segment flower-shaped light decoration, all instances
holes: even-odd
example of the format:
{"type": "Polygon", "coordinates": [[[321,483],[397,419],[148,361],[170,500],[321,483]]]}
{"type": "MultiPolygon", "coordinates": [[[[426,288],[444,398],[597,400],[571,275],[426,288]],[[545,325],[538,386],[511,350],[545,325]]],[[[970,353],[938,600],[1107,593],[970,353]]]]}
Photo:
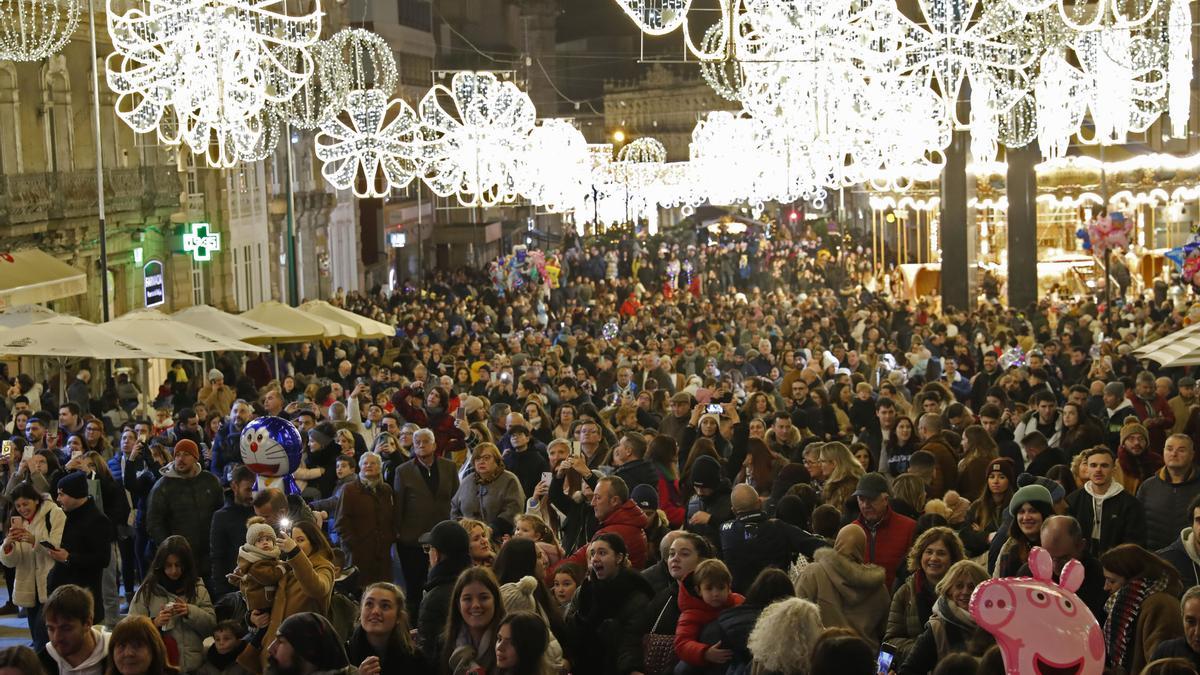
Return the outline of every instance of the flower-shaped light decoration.
{"type": "Polygon", "coordinates": [[[322,173],[326,180],[338,189],[353,189],[355,195],[360,198],[385,196],[391,189],[406,187],[418,173],[416,146],[419,124],[415,113],[407,103],[398,98],[390,100],[380,89],[355,90],[347,96],[346,107],[342,113],[322,126],[315,140],[317,157],[323,162],[322,173]]]}
{"type": "Polygon", "coordinates": [[[288,102],[313,74],[314,66],[309,49],[318,38],[322,16],[318,6],[304,16],[291,17],[277,11],[277,0],[151,0],[122,14],[115,5],[116,0],[108,0],[108,23],[114,49],[106,61],[108,86],[118,95],[117,114],[138,133],[156,131],[161,142],[169,144],[186,143],[194,153],[205,156],[210,165],[228,167],[242,159],[241,149],[261,146],[259,136],[266,132],[259,115],[265,107],[288,102]]]}
{"type": "Polygon", "coordinates": [[[0,60],[23,61],[34,61],[43,59],[61,50],[79,25],[81,13],[81,3],[77,0],[0,0],[0,60]]]}
{"type": "Polygon", "coordinates": [[[518,193],[517,184],[518,165],[527,152],[536,118],[535,108],[530,98],[511,81],[502,81],[492,72],[458,72],[453,77],[449,86],[435,85],[420,102],[418,109],[421,126],[420,161],[426,183],[435,194],[444,198],[455,196],[460,205],[466,207],[491,207],[514,200],[518,193]],[[443,97],[452,105],[450,110],[443,106],[443,97]]]}
{"type": "Polygon", "coordinates": [[[1165,46],[1154,37],[1139,35],[1132,29],[1109,29],[1081,34],[1076,41],[1075,52],[1090,83],[1088,104],[1095,129],[1094,138],[1079,136],[1081,141],[1107,144],[1124,143],[1128,134],[1145,132],[1166,108],[1167,80],[1165,71],[1166,61],[1165,46]]]}
{"type": "Polygon", "coordinates": [[[692,0],[617,0],[619,6],[639,27],[642,31],[650,35],[664,35],[675,30],[686,22],[692,0]]]}
{"type": "Polygon", "coordinates": [[[584,195],[591,188],[591,160],[586,140],[580,131],[566,119],[545,119],[531,131],[527,150],[517,167],[516,190],[535,206],[541,207],[550,212],[560,212],[569,210],[582,202],[584,195]]]}

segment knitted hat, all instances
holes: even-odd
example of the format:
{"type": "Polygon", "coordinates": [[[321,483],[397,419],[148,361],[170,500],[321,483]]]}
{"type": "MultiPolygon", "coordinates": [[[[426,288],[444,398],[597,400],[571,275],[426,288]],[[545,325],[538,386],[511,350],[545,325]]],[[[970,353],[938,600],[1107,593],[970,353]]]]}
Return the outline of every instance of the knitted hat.
{"type": "Polygon", "coordinates": [[[1012,459],[1005,457],[1001,457],[992,460],[989,464],[987,472],[988,477],[992,472],[1001,472],[1008,480],[1010,485],[1014,490],[1017,478],[1017,474],[1015,464],[1012,459]]]}
{"type": "Polygon", "coordinates": [[[710,456],[704,455],[697,458],[693,465],[690,477],[693,487],[702,488],[716,488],[720,486],[722,478],[721,468],[718,462],[710,456]]]}
{"type": "Polygon", "coordinates": [[[1064,499],[1066,495],[1066,491],[1062,484],[1055,480],[1050,479],[1043,476],[1035,476],[1026,472],[1019,475],[1016,482],[1018,488],[1036,484],[1042,486],[1050,493],[1052,501],[1056,503],[1064,499]]]}
{"type": "Polygon", "coordinates": [[[338,634],[326,618],[314,612],[303,612],[288,617],[280,625],[276,633],[287,640],[296,654],[319,671],[343,670],[349,663],[343,646],[338,634]]]}
{"type": "Polygon", "coordinates": [[[174,447],[174,456],[178,456],[180,454],[187,454],[192,456],[196,461],[200,461],[200,452],[198,447],[194,441],[185,438],[178,441],[174,447]]]}
{"type": "Polygon", "coordinates": [[[261,538],[266,537],[275,538],[275,531],[268,523],[257,523],[247,527],[246,543],[253,547],[261,538]]]}
{"type": "Polygon", "coordinates": [[[332,436],[325,429],[317,428],[309,429],[308,435],[310,441],[315,441],[319,446],[323,447],[332,443],[332,436]]]}
{"type": "Polygon", "coordinates": [[[85,498],[89,495],[86,475],[80,471],[74,471],[62,477],[58,482],[57,486],[59,491],[70,497],[77,499],[81,499],[85,498]]]}
{"type": "Polygon", "coordinates": [[[657,510],[659,507],[659,497],[656,488],[648,484],[639,484],[633,488],[630,494],[630,499],[642,509],[652,509],[657,510]]]}
{"type": "Polygon", "coordinates": [[[499,588],[506,615],[517,611],[538,612],[538,607],[534,594],[539,582],[533,576],[523,576],[519,582],[506,583],[499,588]]]}
{"type": "Polygon", "coordinates": [[[1015,516],[1023,504],[1031,504],[1041,512],[1045,517],[1053,512],[1053,500],[1049,491],[1041,485],[1034,483],[1020,488],[1014,495],[1009,505],[1009,514],[1015,516]]]}
{"type": "Polygon", "coordinates": [[[1136,422],[1126,422],[1121,428],[1119,436],[1121,445],[1123,445],[1126,439],[1132,435],[1142,435],[1143,441],[1147,441],[1149,438],[1148,430],[1141,424],[1136,422]]]}

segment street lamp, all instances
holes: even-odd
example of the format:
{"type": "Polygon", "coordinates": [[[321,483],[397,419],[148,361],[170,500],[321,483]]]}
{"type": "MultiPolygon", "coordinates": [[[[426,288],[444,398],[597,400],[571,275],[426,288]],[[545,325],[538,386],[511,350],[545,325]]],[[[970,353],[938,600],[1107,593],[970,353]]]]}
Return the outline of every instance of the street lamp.
{"type": "Polygon", "coordinates": [[[626,138],[625,133],[620,128],[612,133],[612,138],[615,143],[620,144],[624,142],[626,138]]]}

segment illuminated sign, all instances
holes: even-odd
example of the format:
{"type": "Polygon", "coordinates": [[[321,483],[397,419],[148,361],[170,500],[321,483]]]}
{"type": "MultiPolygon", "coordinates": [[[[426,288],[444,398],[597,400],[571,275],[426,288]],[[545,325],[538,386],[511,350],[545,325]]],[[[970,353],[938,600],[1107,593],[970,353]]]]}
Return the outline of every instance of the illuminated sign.
{"type": "Polygon", "coordinates": [[[206,261],[211,260],[213,252],[221,250],[220,233],[210,232],[210,223],[191,223],[191,231],[183,235],[183,241],[184,251],[191,254],[195,261],[206,261]]]}
{"type": "Polygon", "coordinates": [[[163,269],[163,264],[157,260],[150,260],[143,266],[144,278],[144,303],[147,308],[165,304],[165,289],[163,269]]]}

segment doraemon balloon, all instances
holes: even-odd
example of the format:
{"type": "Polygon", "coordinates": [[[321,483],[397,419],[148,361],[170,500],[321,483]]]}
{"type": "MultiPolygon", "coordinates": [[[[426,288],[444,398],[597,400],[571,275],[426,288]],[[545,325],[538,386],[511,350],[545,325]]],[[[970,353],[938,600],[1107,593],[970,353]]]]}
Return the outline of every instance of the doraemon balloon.
{"type": "Polygon", "coordinates": [[[283,490],[285,494],[296,494],[300,491],[291,474],[299,467],[304,444],[298,431],[290,421],[277,417],[267,416],[254,419],[245,426],[240,439],[240,452],[243,463],[258,476],[255,489],[278,488],[283,490]]]}

